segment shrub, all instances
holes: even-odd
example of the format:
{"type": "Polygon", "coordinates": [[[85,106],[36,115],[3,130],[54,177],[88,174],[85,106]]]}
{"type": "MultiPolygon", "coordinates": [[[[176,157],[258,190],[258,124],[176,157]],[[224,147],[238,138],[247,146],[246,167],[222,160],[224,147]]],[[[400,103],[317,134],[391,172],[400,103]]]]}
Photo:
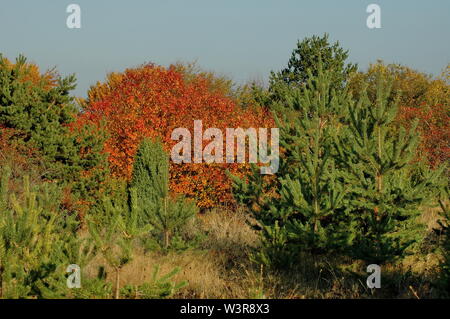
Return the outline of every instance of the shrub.
{"type": "Polygon", "coordinates": [[[137,194],[133,188],[130,192],[130,202],[125,199],[114,201],[107,197],[104,197],[102,205],[97,207],[96,213],[89,217],[88,222],[89,228],[89,232],[93,239],[97,248],[110,266],[114,269],[115,274],[114,296],[117,300],[120,296],[120,274],[123,267],[132,261],[137,242],[146,234],[151,230],[151,226],[139,224],[140,217],[142,210],[138,205],[137,194]]]}
{"type": "Polygon", "coordinates": [[[60,298],[68,295],[68,289],[66,285],[65,270],[70,264],[85,265],[91,256],[92,247],[88,240],[77,238],[76,231],[78,224],[73,217],[60,210],[60,193],[54,184],[31,185],[28,178],[24,176],[22,193],[13,193],[9,187],[9,171],[2,171],[2,179],[0,185],[0,298],[60,298]]]}

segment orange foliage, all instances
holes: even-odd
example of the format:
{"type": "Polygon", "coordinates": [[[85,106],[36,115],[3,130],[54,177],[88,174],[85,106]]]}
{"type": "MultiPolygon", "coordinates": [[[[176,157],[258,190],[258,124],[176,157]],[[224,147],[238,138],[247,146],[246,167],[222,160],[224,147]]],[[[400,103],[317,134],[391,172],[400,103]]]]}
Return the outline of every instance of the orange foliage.
{"type": "MultiPolygon", "coordinates": [[[[109,155],[110,169],[115,176],[130,179],[134,157],[140,142],[146,137],[160,137],[164,143],[168,153],[177,141],[171,141],[171,135],[174,128],[183,127],[193,131],[194,120],[202,120],[204,129],[211,127],[219,128],[225,133],[225,128],[272,127],[272,122],[266,111],[261,109],[241,109],[234,100],[219,90],[211,90],[211,79],[201,73],[193,75],[188,79],[174,66],[167,68],[150,64],[134,69],[128,69],[122,74],[113,73],[109,75],[106,84],[99,83],[90,90],[83,117],[85,121],[99,122],[104,120],[109,136],[104,148],[109,155]]],[[[177,164],[171,163],[171,176],[170,185],[172,190],[196,199],[199,207],[208,208],[232,203],[231,183],[225,173],[227,169],[236,174],[242,174],[247,170],[244,164],[177,164]]]]}
{"type": "MultiPolygon", "coordinates": [[[[58,75],[55,70],[48,70],[44,73],[41,74],[39,67],[33,63],[26,63],[22,65],[19,73],[21,77],[18,79],[22,82],[30,82],[35,85],[42,85],[43,88],[48,90],[56,86],[57,82],[58,75]]],[[[17,67],[17,64],[11,62],[6,58],[2,58],[0,57],[5,64],[7,68],[12,69],[17,67]]]]}
{"type": "Polygon", "coordinates": [[[448,107],[441,105],[430,107],[423,105],[420,107],[401,107],[399,114],[399,121],[403,124],[407,126],[415,119],[419,119],[419,126],[418,128],[421,135],[421,142],[419,150],[419,157],[425,157],[432,167],[450,162],[450,110],[448,107]]]}
{"type": "MultiPolygon", "coordinates": [[[[2,126],[0,124],[0,167],[8,166],[11,169],[19,174],[23,174],[25,172],[30,173],[36,166],[37,168],[42,160],[41,156],[37,150],[26,145],[20,144],[15,142],[15,137],[19,136],[21,135],[20,131],[2,126]]],[[[41,172],[35,172],[38,174],[41,172]]]]}

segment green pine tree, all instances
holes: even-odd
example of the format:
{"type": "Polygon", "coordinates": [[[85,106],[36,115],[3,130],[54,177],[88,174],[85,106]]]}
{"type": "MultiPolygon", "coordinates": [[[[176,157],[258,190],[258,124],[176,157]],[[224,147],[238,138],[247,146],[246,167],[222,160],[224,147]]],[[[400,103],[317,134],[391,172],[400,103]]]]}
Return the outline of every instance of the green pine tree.
{"type": "Polygon", "coordinates": [[[347,80],[349,75],[357,70],[357,65],[353,64],[345,64],[348,57],[348,51],[344,50],[338,42],[330,44],[328,34],[324,34],[322,37],[316,36],[309,37],[297,42],[297,46],[293,51],[286,68],[277,73],[272,73],[271,78],[271,85],[272,87],[281,81],[290,86],[301,86],[306,84],[310,78],[309,71],[314,76],[318,76],[321,71],[320,69],[328,72],[331,79],[330,87],[336,90],[343,89],[347,80]]]}
{"type": "Polygon", "coordinates": [[[373,105],[364,92],[359,101],[348,104],[348,128],[336,136],[336,160],[346,173],[342,176],[348,189],[348,205],[346,212],[348,219],[348,232],[351,233],[352,241],[349,251],[351,255],[371,263],[382,263],[403,256],[409,246],[421,238],[421,226],[417,220],[421,205],[434,196],[431,194],[442,170],[432,172],[420,170],[412,161],[416,150],[419,137],[415,130],[415,126],[408,132],[402,127],[397,127],[394,121],[398,111],[397,104],[390,99],[391,81],[380,76],[378,80],[377,97],[373,105]]]}
{"type": "Polygon", "coordinates": [[[76,87],[76,80],[74,75],[64,78],[59,77],[53,74],[50,79],[44,75],[39,74],[39,81],[32,81],[27,78],[32,76],[33,69],[23,55],[18,57],[15,64],[11,64],[0,55],[0,125],[15,130],[14,142],[25,145],[32,149],[37,150],[42,159],[44,178],[48,180],[57,181],[62,185],[70,187],[76,196],[86,201],[93,201],[98,199],[98,189],[106,174],[106,157],[102,152],[105,136],[98,128],[87,126],[80,129],[71,130],[70,125],[74,123],[79,112],[70,93],[76,87]]]}
{"type": "Polygon", "coordinates": [[[253,215],[259,223],[265,248],[258,256],[264,263],[282,266],[293,263],[297,254],[302,251],[323,251],[331,247],[337,239],[338,212],[343,205],[345,192],[339,177],[333,157],[333,135],[338,133],[341,117],[345,114],[344,107],[349,98],[345,90],[335,91],[332,87],[333,77],[331,72],[320,71],[316,77],[310,72],[310,76],[305,86],[301,88],[291,88],[284,98],[286,104],[282,113],[276,117],[280,132],[280,143],[283,150],[280,161],[280,168],[274,180],[260,175],[256,169],[248,181],[234,178],[234,192],[237,200],[251,208],[253,215]]]}
{"type": "Polygon", "coordinates": [[[146,282],[140,285],[128,285],[123,288],[121,293],[127,298],[134,299],[158,299],[169,298],[173,296],[173,294],[188,284],[185,280],[177,283],[173,281],[173,277],[180,272],[181,269],[178,266],[168,273],[164,275],[160,275],[160,267],[155,265],[150,281],[146,282]]]}
{"type": "Polygon", "coordinates": [[[348,96],[345,90],[336,91],[332,88],[333,78],[331,72],[324,72],[319,69],[319,73],[316,77],[310,73],[310,77],[305,87],[299,91],[294,100],[292,100],[293,108],[301,110],[300,115],[292,121],[286,115],[280,125],[282,132],[281,144],[286,151],[286,158],[291,168],[288,175],[279,177],[281,185],[280,191],[282,208],[289,210],[292,217],[287,225],[292,241],[296,241],[303,250],[323,250],[329,248],[337,232],[335,228],[337,221],[336,215],[343,204],[345,192],[339,177],[333,157],[333,136],[339,134],[340,120],[344,114],[344,108],[348,101],[348,96]]]}
{"type": "Polygon", "coordinates": [[[439,221],[440,228],[439,230],[443,236],[441,237],[443,238],[440,247],[443,255],[443,259],[440,265],[441,270],[440,277],[440,285],[447,295],[450,296],[450,206],[449,202],[450,198],[450,189],[448,185],[442,189],[439,199],[439,203],[441,208],[441,218],[439,221]]]}
{"type": "Polygon", "coordinates": [[[19,195],[14,193],[8,185],[10,179],[8,168],[2,172],[2,179],[0,187],[1,194],[0,217],[0,298],[60,298],[68,296],[69,292],[66,283],[66,268],[71,264],[76,264],[83,267],[93,255],[92,245],[88,241],[77,237],[76,232],[79,225],[75,218],[60,210],[60,194],[55,184],[32,185],[26,176],[23,180],[23,193],[19,195]]]}

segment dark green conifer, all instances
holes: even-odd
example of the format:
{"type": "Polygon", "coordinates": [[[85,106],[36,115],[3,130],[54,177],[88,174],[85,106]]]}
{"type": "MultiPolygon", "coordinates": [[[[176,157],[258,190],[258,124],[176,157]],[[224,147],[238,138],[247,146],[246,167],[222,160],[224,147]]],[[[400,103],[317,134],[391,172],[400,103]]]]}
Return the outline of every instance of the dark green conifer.
{"type": "Polygon", "coordinates": [[[39,73],[40,79],[33,81],[29,80],[31,69],[24,56],[18,56],[15,64],[10,64],[0,54],[0,125],[4,127],[14,129],[16,133],[13,137],[14,141],[36,150],[42,157],[42,162],[45,179],[55,181],[72,189],[76,196],[86,201],[92,201],[99,198],[97,192],[105,177],[106,169],[106,156],[102,153],[105,136],[98,129],[87,125],[78,130],[71,130],[70,126],[74,123],[79,112],[70,93],[76,87],[76,80],[74,75],[62,78],[52,74],[51,79],[39,73]]]}

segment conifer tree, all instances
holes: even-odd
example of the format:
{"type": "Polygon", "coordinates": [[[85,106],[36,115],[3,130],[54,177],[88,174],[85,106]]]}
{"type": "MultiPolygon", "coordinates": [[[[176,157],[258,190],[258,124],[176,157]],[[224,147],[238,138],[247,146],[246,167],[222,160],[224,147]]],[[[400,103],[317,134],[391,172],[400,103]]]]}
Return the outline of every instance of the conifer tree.
{"type": "Polygon", "coordinates": [[[74,124],[79,112],[70,93],[76,87],[76,79],[74,75],[63,78],[59,77],[54,71],[40,74],[38,68],[33,64],[27,63],[25,56],[19,56],[14,64],[10,62],[0,54],[0,126],[13,129],[17,132],[13,137],[14,141],[36,150],[42,158],[44,178],[48,180],[57,181],[62,185],[70,187],[76,195],[86,200],[98,199],[96,195],[99,185],[104,179],[106,171],[106,158],[102,151],[105,137],[98,129],[88,125],[78,128],[74,124]]]}
{"type": "Polygon", "coordinates": [[[286,89],[293,87],[300,87],[306,85],[310,78],[310,72],[314,76],[318,76],[321,71],[328,72],[330,79],[330,88],[337,90],[342,90],[345,86],[348,79],[349,75],[357,70],[357,65],[349,63],[347,65],[348,52],[342,48],[338,42],[331,44],[327,33],[321,37],[317,36],[308,37],[298,42],[296,47],[292,52],[286,68],[276,73],[272,72],[270,79],[270,90],[273,94],[275,100],[282,100],[286,89]]]}
{"type": "Polygon", "coordinates": [[[338,134],[340,117],[344,114],[343,109],[348,100],[348,96],[345,90],[335,91],[332,87],[332,72],[323,72],[320,68],[318,76],[314,76],[310,72],[310,77],[305,88],[299,91],[292,102],[299,105],[294,108],[301,110],[300,115],[292,122],[285,115],[282,122],[279,121],[282,132],[281,145],[285,148],[291,169],[288,175],[280,178],[281,187],[280,189],[281,201],[285,209],[292,211],[293,217],[287,225],[292,239],[296,240],[302,249],[325,249],[329,247],[331,238],[335,236],[336,232],[335,228],[337,221],[336,216],[338,209],[342,206],[345,192],[339,180],[339,174],[336,169],[332,155],[333,149],[333,135],[338,134]]]}
{"type": "Polygon", "coordinates": [[[420,213],[419,206],[425,203],[439,178],[440,170],[434,172],[419,170],[416,164],[411,162],[417,148],[418,136],[414,127],[408,131],[394,123],[398,108],[394,100],[390,99],[391,81],[380,76],[378,79],[377,96],[374,106],[364,92],[359,101],[348,104],[349,124],[347,129],[336,136],[336,159],[345,172],[343,176],[345,185],[349,188],[347,214],[349,223],[348,230],[351,234],[352,240],[349,251],[352,256],[374,263],[382,263],[403,255],[411,244],[421,238],[420,225],[416,218],[420,213]]]}
{"type": "Polygon", "coordinates": [[[133,286],[127,285],[121,288],[121,273],[123,268],[127,265],[132,262],[138,245],[141,239],[145,238],[153,229],[152,225],[148,223],[142,224],[142,218],[143,210],[141,206],[142,202],[138,198],[137,189],[132,187],[129,190],[129,199],[118,199],[104,198],[101,206],[97,207],[98,210],[96,214],[89,217],[89,230],[97,249],[105,259],[109,266],[113,268],[115,276],[114,292],[114,298],[119,299],[121,294],[129,297],[131,292],[144,298],[162,298],[170,295],[187,284],[185,281],[177,284],[171,281],[172,277],[181,270],[179,268],[175,268],[166,275],[159,277],[159,268],[157,265],[153,274],[152,282],[146,283],[139,286],[133,286]]]}
{"type": "Polygon", "coordinates": [[[172,197],[169,192],[169,159],[168,155],[164,150],[161,141],[153,141],[149,139],[144,139],[138,150],[134,163],[132,180],[130,186],[136,189],[138,204],[143,210],[139,223],[152,225],[156,233],[162,237],[163,247],[166,248],[170,247],[171,237],[185,225],[189,219],[195,216],[196,212],[196,208],[195,204],[181,197],[172,197]]]}
{"type": "Polygon", "coordinates": [[[261,225],[263,233],[263,243],[266,249],[259,256],[264,263],[283,265],[292,263],[296,254],[302,251],[322,251],[330,247],[337,238],[336,228],[338,221],[337,213],[343,204],[345,192],[339,180],[333,157],[333,134],[337,134],[336,130],[339,126],[340,117],[344,114],[344,107],[349,99],[346,90],[335,91],[332,87],[333,78],[331,72],[325,72],[321,69],[317,76],[310,75],[305,87],[291,89],[285,97],[286,104],[282,113],[277,116],[277,123],[280,128],[280,140],[283,150],[280,161],[280,168],[274,181],[268,182],[256,170],[247,181],[234,178],[235,195],[239,201],[252,208],[253,215],[261,225]],[[276,196],[270,196],[274,191],[276,196]]]}

